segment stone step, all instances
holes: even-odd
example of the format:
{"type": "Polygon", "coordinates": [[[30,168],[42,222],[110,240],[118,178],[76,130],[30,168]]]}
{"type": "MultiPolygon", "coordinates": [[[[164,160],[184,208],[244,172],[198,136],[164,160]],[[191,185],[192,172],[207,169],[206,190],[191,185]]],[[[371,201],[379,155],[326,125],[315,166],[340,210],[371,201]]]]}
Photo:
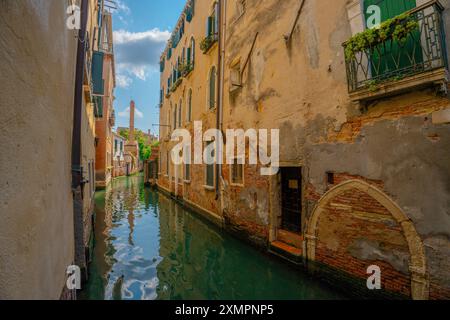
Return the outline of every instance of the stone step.
{"type": "Polygon", "coordinates": [[[270,244],[270,245],[269,251],[272,253],[277,255],[288,260],[297,264],[303,263],[302,262],[302,250],[298,248],[289,245],[283,242],[279,241],[275,241],[270,244]]]}

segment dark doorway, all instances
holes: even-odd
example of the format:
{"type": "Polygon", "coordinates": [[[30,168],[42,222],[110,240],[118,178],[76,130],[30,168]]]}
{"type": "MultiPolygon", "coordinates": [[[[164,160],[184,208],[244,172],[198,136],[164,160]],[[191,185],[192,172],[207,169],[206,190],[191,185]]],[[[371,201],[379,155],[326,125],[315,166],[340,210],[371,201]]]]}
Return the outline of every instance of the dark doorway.
{"type": "Polygon", "coordinates": [[[281,180],[282,220],[282,229],[293,232],[301,232],[301,223],[302,201],[302,176],[300,167],[286,167],[281,169],[281,180]]]}

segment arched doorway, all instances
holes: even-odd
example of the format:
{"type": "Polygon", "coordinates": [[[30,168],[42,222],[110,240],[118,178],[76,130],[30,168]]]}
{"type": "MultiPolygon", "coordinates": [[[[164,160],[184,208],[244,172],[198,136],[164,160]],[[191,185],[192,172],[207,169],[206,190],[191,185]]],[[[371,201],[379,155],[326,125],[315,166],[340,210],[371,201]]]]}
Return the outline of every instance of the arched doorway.
{"type": "MultiPolygon", "coordinates": [[[[424,300],[429,298],[429,282],[426,275],[426,262],[423,244],[412,222],[393,200],[377,187],[360,180],[349,180],[329,190],[321,199],[314,210],[308,222],[306,237],[306,254],[308,261],[317,261],[345,271],[351,274],[352,263],[354,259],[356,264],[364,260],[387,260],[386,267],[394,285],[401,283],[401,278],[409,281],[407,290],[413,299],[424,300]],[[378,257],[362,254],[362,246],[370,246],[371,243],[381,243],[388,253],[397,251],[397,261],[389,261],[388,257],[378,258],[384,254],[382,249],[377,250],[378,257]],[[398,257],[407,255],[407,270],[400,273],[401,263],[398,257]],[[338,260],[343,260],[340,266],[338,260]],[[359,259],[354,257],[359,255],[359,259]]],[[[386,279],[387,284],[391,285],[390,280],[386,279]]]]}

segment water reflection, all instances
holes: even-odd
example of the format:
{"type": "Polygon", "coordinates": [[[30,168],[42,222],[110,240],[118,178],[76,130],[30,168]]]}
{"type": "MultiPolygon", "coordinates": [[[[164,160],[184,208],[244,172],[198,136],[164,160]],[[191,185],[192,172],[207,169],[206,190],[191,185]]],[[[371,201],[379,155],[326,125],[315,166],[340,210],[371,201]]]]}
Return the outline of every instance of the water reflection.
{"type": "Polygon", "coordinates": [[[116,179],[107,190],[96,194],[96,226],[94,255],[90,268],[90,279],[81,297],[87,299],[266,299],[317,299],[340,298],[335,292],[275,259],[271,259],[235,239],[191,213],[186,211],[173,201],[143,186],[141,177],[116,179]]]}

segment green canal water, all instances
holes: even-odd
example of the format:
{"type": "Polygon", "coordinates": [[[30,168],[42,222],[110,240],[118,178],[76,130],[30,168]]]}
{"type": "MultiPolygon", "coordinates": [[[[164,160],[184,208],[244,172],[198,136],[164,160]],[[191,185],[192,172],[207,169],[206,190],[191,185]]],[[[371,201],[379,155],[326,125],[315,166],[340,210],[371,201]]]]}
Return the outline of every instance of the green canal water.
{"type": "Polygon", "coordinates": [[[142,176],[115,179],[108,189],[96,194],[96,225],[94,250],[89,272],[91,276],[82,293],[82,299],[164,300],[211,299],[340,299],[342,295],[277,259],[262,253],[226,233],[158,192],[144,187],[142,176]]]}

